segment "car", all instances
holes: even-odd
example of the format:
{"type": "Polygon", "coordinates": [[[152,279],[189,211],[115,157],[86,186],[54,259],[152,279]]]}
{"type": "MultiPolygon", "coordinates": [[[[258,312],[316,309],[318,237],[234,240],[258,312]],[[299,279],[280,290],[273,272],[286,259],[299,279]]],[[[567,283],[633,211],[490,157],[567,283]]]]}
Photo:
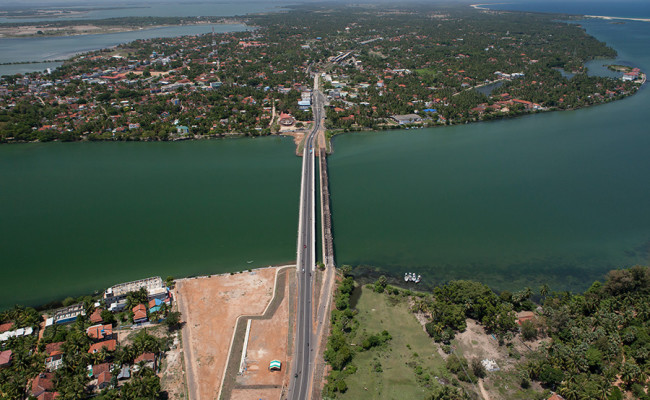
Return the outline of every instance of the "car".
{"type": "Polygon", "coordinates": [[[297,378],[298,377],[298,373],[295,373],[294,377],[297,378]]]}
{"type": "Polygon", "coordinates": [[[303,248],[306,249],[307,246],[305,244],[303,248]]]}

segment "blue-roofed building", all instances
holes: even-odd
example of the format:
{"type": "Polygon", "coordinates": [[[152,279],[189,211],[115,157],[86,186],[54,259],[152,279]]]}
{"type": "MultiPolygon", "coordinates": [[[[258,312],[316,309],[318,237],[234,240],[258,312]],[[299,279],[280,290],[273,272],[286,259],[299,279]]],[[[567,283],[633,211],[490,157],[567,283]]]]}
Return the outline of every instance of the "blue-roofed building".
{"type": "Polygon", "coordinates": [[[429,109],[424,109],[423,112],[428,113],[437,113],[437,110],[436,109],[428,108],[429,109]]]}

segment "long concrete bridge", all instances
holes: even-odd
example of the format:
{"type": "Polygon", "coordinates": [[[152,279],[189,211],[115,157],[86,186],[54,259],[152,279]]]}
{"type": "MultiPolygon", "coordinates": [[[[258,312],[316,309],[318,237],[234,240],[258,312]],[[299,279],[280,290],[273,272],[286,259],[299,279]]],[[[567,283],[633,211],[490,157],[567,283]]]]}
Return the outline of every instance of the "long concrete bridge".
{"type": "Polygon", "coordinates": [[[319,77],[317,73],[314,78],[314,88],[312,94],[312,110],[314,118],[314,126],[304,140],[297,248],[297,260],[298,292],[296,330],[291,375],[287,399],[293,400],[309,400],[318,389],[314,383],[314,377],[320,373],[321,368],[314,369],[319,348],[325,344],[321,339],[329,322],[329,305],[331,301],[331,290],[334,280],[334,256],[330,202],[324,130],[324,97],[318,88],[319,77]],[[315,269],[316,238],[315,231],[315,181],[314,164],[316,152],[319,156],[320,176],[323,260],[326,267],[326,271],[319,299],[314,299],[313,276],[315,269]],[[314,311],[317,317],[314,321],[314,311]]]}

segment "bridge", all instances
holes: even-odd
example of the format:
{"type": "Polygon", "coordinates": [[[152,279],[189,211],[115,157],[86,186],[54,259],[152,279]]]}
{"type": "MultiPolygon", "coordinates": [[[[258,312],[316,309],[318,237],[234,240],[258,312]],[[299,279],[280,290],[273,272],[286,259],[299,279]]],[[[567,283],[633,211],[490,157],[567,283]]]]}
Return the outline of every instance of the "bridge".
{"type": "Polygon", "coordinates": [[[298,300],[297,304],[296,333],[294,341],[294,354],[287,398],[291,400],[308,400],[317,388],[313,388],[314,366],[322,334],[328,322],[331,286],[334,280],[334,257],[327,166],[323,124],[324,114],[323,109],[324,97],[318,89],[319,74],[315,74],[312,96],[312,109],[314,120],[314,125],[304,141],[301,181],[297,253],[298,300]],[[315,200],[315,157],[317,150],[319,156],[320,176],[323,260],[327,271],[321,293],[320,301],[313,301],[313,273],[316,265],[315,200]],[[319,304],[316,313],[316,329],[314,333],[314,304],[319,304]],[[318,135],[318,149],[314,144],[318,135]]]}

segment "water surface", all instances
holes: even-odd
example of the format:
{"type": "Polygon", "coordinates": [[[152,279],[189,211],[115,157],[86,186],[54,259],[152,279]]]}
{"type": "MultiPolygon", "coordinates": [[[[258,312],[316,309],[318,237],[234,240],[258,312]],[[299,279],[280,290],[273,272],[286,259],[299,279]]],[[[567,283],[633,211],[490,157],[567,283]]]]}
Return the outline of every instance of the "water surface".
{"type": "Polygon", "coordinates": [[[77,295],[103,289],[115,283],[157,275],[164,277],[219,273],[295,261],[300,175],[300,158],[293,156],[294,145],[290,138],[260,138],[164,143],[56,143],[0,145],[0,181],[2,185],[0,227],[0,309],[19,303],[36,304],[69,295],[77,295]]]}
{"type": "MultiPolygon", "coordinates": [[[[335,137],[335,152],[330,161],[330,176],[337,264],[372,265],[396,276],[408,271],[421,272],[430,283],[460,278],[481,280],[497,288],[516,289],[548,283],[555,289],[582,290],[610,269],[650,263],[650,215],[648,211],[650,159],[646,154],[650,144],[650,114],[650,92],[645,88],[634,96],[618,102],[576,111],[541,114],[508,120],[445,128],[352,134],[335,137]]],[[[620,52],[617,60],[599,60],[588,65],[593,73],[608,73],[598,63],[626,63],[650,71],[650,25],[640,22],[612,25],[602,20],[581,21],[590,33],[612,45],[620,52]]]]}

